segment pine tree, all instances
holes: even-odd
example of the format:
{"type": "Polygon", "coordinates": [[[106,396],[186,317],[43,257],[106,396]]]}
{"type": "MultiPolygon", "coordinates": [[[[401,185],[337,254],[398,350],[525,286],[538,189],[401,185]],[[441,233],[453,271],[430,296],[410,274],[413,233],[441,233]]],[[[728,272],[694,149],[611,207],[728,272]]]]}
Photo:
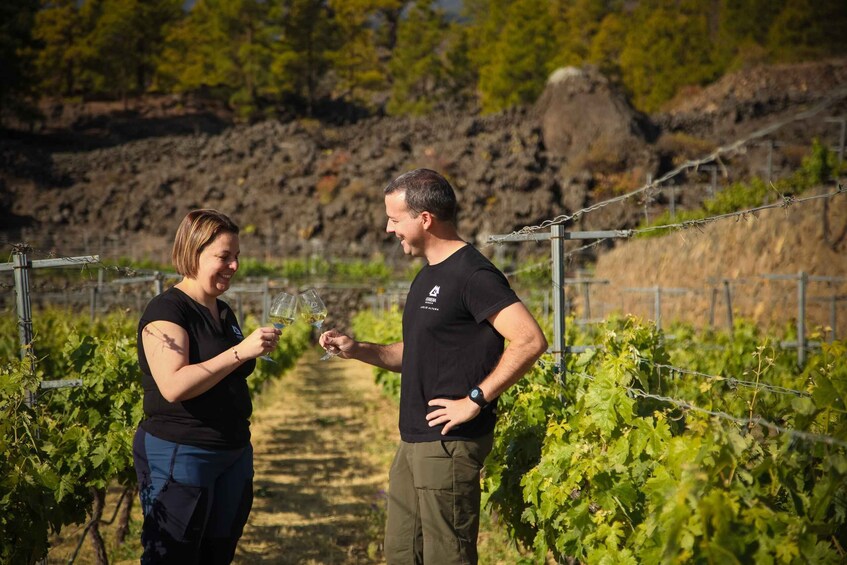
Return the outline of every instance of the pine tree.
{"type": "Polygon", "coordinates": [[[722,0],[718,3],[717,16],[718,36],[715,45],[714,59],[722,71],[730,71],[747,66],[764,62],[767,56],[767,43],[769,31],[776,17],[785,5],[785,0],[722,0]]]}
{"type": "Polygon", "coordinates": [[[228,101],[242,116],[247,117],[258,111],[260,94],[271,88],[270,64],[271,53],[266,3],[258,0],[198,0],[191,9],[187,17],[170,29],[165,39],[165,47],[156,70],[158,88],[179,92],[207,89],[210,94],[228,101]]]}
{"type": "Polygon", "coordinates": [[[791,62],[844,54],[847,53],[847,2],[840,0],[787,0],[786,5],[775,19],[768,35],[767,46],[775,61],[784,62],[791,62]]]}
{"type": "Polygon", "coordinates": [[[328,57],[336,76],[336,97],[370,105],[374,93],[385,86],[387,79],[385,71],[378,58],[376,32],[371,23],[385,4],[385,0],[330,0],[334,26],[338,34],[337,48],[329,53],[328,57]]]}
{"type": "Polygon", "coordinates": [[[337,34],[328,5],[322,0],[282,0],[272,6],[269,16],[274,36],[271,67],[274,91],[280,94],[290,92],[305,101],[307,114],[311,115],[316,101],[319,95],[318,90],[319,82],[330,67],[331,55],[337,47],[337,34]]]}
{"type": "Polygon", "coordinates": [[[611,13],[604,17],[599,26],[597,32],[592,39],[587,61],[599,68],[604,75],[616,82],[621,81],[620,60],[626,41],[628,27],[625,18],[619,13],[611,13]]]}
{"type": "Polygon", "coordinates": [[[33,36],[39,43],[40,47],[35,58],[35,72],[41,93],[45,95],[62,95],[69,96],[73,94],[77,86],[78,75],[82,65],[80,45],[84,38],[80,13],[75,0],[62,0],[50,1],[42,1],[43,8],[36,13],[33,36]]]}
{"type": "Polygon", "coordinates": [[[479,78],[478,70],[473,65],[470,54],[472,40],[471,40],[468,27],[454,22],[448,33],[446,48],[446,83],[448,91],[457,103],[467,107],[476,96],[476,88],[479,78]]]}
{"type": "Polygon", "coordinates": [[[552,63],[553,67],[570,66],[579,66],[588,59],[593,39],[599,29],[601,22],[608,12],[608,2],[604,0],[559,0],[555,3],[553,17],[553,26],[555,42],[555,53],[552,63]]]}
{"type": "Polygon", "coordinates": [[[623,83],[630,93],[635,106],[648,113],[658,110],[662,104],[670,100],[681,86],[703,84],[717,77],[716,67],[711,58],[713,50],[710,38],[708,14],[704,7],[708,0],[662,0],[642,3],[633,15],[634,24],[628,33],[626,43],[621,55],[621,68],[623,83]]]}
{"type": "Polygon", "coordinates": [[[410,113],[421,114],[432,110],[438,96],[443,94],[446,70],[443,58],[446,22],[443,12],[434,8],[432,0],[417,0],[399,26],[396,46],[393,52],[389,67],[393,83],[387,109],[389,113],[396,114],[410,113]]]}
{"type": "Polygon", "coordinates": [[[28,94],[31,88],[30,69],[33,48],[32,31],[34,24],[34,15],[38,6],[38,0],[4,0],[0,5],[0,116],[8,108],[17,113],[24,111],[26,105],[22,103],[22,98],[28,94]]]}
{"type": "Polygon", "coordinates": [[[545,0],[516,0],[507,9],[506,22],[493,49],[492,58],[480,71],[479,87],[483,111],[496,111],[516,105],[534,102],[544,88],[549,73],[552,69],[552,59],[554,51],[554,40],[550,24],[550,4],[545,0]]]}
{"type": "Polygon", "coordinates": [[[463,18],[467,23],[465,24],[468,47],[468,58],[472,66],[478,74],[490,64],[495,55],[498,41],[508,18],[508,9],[514,0],[464,0],[463,5],[463,18]]]}
{"type": "Polygon", "coordinates": [[[372,23],[376,31],[375,39],[378,49],[389,54],[394,51],[397,41],[397,34],[402,14],[410,3],[405,0],[377,0],[378,8],[375,19],[372,23]]]}
{"type": "Polygon", "coordinates": [[[118,94],[124,98],[129,92],[143,93],[150,84],[155,62],[162,50],[166,26],[175,21],[181,16],[180,0],[90,0],[83,4],[80,13],[84,36],[75,42],[74,57],[78,53],[83,67],[83,76],[90,91],[107,94],[118,94]]]}
{"type": "Polygon", "coordinates": [[[185,15],[182,8],[183,0],[144,0],[139,3],[139,11],[137,17],[138,24],[141,28],[140,40],[136,47],[139,54],[138,63],[135,70],[136,74],[136,87],[139,92],[148,88],[152,82],[156,67],[163,51],[165,39],[171,27],[175,25],[183,19],[185,15]]]}

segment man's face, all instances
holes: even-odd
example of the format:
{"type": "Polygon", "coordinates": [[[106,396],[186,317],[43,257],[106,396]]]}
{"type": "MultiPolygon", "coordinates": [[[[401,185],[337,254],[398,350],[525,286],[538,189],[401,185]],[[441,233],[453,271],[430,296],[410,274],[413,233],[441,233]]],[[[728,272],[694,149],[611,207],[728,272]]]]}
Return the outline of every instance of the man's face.
{"type": "Polygon", "coordinates": [[[392,233],[399,239],[405,254],[418,257],[424,255],[425,230],[423,226],[422,216],[413,217],[406,204],[404,191],[396,191],[385,196],[386,214],[388,218],[386,229],[387,233],[392,233]]]}

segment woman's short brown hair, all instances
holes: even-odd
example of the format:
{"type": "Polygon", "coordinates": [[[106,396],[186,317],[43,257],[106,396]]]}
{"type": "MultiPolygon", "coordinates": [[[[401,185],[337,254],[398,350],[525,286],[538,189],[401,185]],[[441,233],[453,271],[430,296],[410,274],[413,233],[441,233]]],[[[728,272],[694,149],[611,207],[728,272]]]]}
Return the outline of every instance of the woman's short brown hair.
{"type": "Polygon", "coordinates": [[[196,276],[198,267],[199,257],[203,250],[222,233],[231,233],[236,235],[240,232],[238,226],[226,215],[214,209],[198,209],[190,212],[185,216],[177,230],[173,246],[172,257],[174,267],[180,275],[188,277],[196,276]]]}

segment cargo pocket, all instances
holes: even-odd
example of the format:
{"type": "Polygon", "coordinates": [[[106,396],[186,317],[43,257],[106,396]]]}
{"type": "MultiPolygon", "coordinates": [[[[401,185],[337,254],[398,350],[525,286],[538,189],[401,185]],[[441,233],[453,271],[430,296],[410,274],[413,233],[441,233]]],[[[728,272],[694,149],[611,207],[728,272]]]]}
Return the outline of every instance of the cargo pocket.
{"type": "Polygon", "coordinates": [[[181,484],[169,479],[153,501],[151,510],[146,516],[144,522],[144,530],[150,532],[155,537],[172,540],[178,543],[198,543],[203,533],[205,521],[206,508],[208,497],[203,487],[181,484]]]}
{"type": "Polygon", "coordinates": [[[454,461],[444,442],[440,441],[413,444],[416,453],[413,459],[413,475],[415,488],[431,490],[452,490],[454,486],[454,461]]]}

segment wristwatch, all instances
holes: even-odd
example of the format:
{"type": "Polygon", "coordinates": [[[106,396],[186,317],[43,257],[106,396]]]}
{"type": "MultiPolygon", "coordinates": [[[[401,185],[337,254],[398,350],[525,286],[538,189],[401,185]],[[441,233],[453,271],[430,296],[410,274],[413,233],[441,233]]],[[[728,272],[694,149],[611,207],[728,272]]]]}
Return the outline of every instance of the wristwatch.
{"type": "Polygon", "coordinates": [[[470,390],[468,394],[469,398],[478,405],[482,408],[485,408],[488,404],[485,398],[483,391],[477,386],[470,390]]]}

